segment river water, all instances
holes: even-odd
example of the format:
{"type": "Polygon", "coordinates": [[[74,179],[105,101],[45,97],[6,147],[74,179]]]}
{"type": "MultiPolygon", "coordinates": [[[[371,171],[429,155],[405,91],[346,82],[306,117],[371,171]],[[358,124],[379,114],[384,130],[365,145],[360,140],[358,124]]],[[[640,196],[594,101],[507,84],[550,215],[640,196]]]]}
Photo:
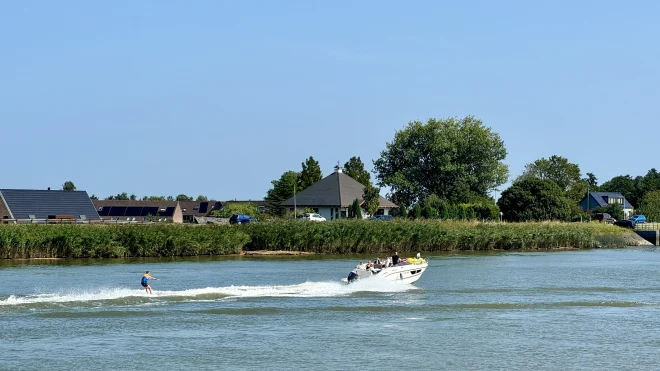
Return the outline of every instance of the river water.
{"type": "Polygon", "coordinates": [[[630,249],[432,255],[429,268],[414,286],[366,279],[350,286],[338,281],[366,256],[287,258],[277,257],[118,260],[0,261],[0,370],[286,370],[293,369],[340,370],[353,369],[376,370],[583,370],[606,369],[654,370],[660,367],[660,251],[655,247],[630,249]],[[159,280],[153,281],[154,295],[146,295],[138,283],[145,269],[159,280]]]}

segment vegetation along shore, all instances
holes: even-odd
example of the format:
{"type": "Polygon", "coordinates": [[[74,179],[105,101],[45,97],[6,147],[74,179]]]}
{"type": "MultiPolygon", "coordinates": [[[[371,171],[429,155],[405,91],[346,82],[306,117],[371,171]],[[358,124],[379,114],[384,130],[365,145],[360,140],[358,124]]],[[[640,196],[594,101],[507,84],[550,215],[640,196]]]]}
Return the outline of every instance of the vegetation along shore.
{"type": "Polygon", "coordinates": [[[618,247],[646,244],[632,231],[600,223],[569,223],[547,222],[511,223],[423,220],[418,221],[398,220],[391,222],[341,220],[328,223],[289,221],[279,221],[247,224],[238,226],[182,225],[0,225],[0,259],[150,257],[212,255],[227,255],[258,251],[286,251],[329,254],[343,254],[354,253],[365,254],[388,253],[396,249],[400,252],[475,251],[519,249],[523,250],[536,249],[618,247]]]}

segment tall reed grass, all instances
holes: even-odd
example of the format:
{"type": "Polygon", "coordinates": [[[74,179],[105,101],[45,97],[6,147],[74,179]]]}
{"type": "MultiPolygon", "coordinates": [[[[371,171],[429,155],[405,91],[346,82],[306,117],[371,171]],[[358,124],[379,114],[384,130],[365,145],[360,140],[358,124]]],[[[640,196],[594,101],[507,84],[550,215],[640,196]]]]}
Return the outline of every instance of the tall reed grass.
{"type": "Polygon", "coordinates": [[[591,223],[488,223],[432,220],[424,221],[412,221],[404,220],[391,222],[344,220],[321,223],[287,220],[234,226],[150,225],[0,225],[0,259],[32,258],[145,257],[237,254],[245,250],[281,250],[335,254],[356,253],[388,253],[394,250],[402,252],[425,252],[463,250],[531,249],[614,247],[624,247],[634,232],[613,226],[591,223]]]}

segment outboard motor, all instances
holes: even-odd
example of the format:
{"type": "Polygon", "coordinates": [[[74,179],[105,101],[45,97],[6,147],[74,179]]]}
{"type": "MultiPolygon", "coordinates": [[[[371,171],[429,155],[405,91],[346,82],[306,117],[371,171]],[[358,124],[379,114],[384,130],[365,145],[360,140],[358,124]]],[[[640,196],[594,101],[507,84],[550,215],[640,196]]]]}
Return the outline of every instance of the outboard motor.
{"type": "Polygon", "coordinates": [[[357,280],[358,279],[358,275],[355,272],[351,271],[348,276],[347,281],[350,285],[350,283],[357,280]]]}

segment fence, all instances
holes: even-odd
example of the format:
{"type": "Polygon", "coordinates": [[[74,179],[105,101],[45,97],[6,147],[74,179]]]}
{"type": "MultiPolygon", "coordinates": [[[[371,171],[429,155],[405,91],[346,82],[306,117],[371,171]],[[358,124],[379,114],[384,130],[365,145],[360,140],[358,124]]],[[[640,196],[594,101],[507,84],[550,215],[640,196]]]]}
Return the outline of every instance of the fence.
{"type": "Polygon", "coordinates": [[[647,231],[652,230],[660,230],[660,223],[639,223],[635,225],[635,230],[647,231]]]}

